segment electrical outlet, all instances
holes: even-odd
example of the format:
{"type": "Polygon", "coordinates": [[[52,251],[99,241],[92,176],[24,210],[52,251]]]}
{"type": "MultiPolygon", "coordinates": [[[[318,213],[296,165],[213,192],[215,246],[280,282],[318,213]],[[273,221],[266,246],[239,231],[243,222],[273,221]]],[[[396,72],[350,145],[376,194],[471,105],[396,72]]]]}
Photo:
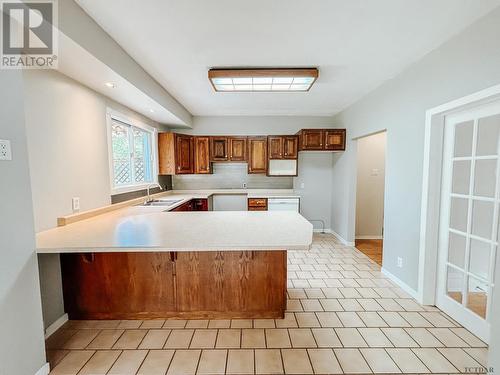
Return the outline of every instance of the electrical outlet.
{"type": "Polygon", "coordinates": [[[300,188],[303,189],[305,188],[305,184],[303,181],[300,185],[300,188]]]}
{"type": "Polygon", "coordinates": [[[12,160],[11,144],[9,140],[0,140],[0,160],[8,161],[12,160]]]}
{"type": "Polygon", "coordinates": [[[79,197],[76,197],[72,198],[72,205],[73,211],[77,211],[80,210],[80,199],[79,197]]]}
{"type": "Polygon", "coordinates": [[[242,183],[242,188],[245,189],[247,188],[247,183],[245,182],[242,183]]]}
{"type": "Polygon", "coordinates": [[[402,268],[403,266],[403,259],[402,257],[398,257],[397,260],[397,267],[402,268]]]}

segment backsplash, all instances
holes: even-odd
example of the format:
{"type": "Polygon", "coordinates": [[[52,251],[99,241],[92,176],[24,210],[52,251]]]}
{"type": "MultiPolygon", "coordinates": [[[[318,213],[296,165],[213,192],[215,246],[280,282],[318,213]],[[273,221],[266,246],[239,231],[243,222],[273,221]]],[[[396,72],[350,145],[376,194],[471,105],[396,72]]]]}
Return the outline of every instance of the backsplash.
{"type": "Polygon", "coordinates": [[[178,190],[213,189],[232,188],[243,188],[244,182],[247,188],[254,189],[262,188],[285,189],[293,189],[293,177],[268,177],[264,175],[247,173],[247,163],[213,163],[213,174],[209,175],[175,175],[172,179],[173,189],[178,190]]]}

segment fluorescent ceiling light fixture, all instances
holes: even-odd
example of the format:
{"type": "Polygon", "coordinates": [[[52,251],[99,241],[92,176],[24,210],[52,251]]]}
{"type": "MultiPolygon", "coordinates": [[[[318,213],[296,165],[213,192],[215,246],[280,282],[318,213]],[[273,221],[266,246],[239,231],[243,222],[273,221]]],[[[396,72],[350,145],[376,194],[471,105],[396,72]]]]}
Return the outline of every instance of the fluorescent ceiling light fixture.
{"type": "Polygon", "coordinates": [[[220,92],[308,92],[318,77],[319,73],[317,68],[258,68],[254,69],[224,68],[213,68],[208,71],[208,77],[215,91],[220,92]]]}

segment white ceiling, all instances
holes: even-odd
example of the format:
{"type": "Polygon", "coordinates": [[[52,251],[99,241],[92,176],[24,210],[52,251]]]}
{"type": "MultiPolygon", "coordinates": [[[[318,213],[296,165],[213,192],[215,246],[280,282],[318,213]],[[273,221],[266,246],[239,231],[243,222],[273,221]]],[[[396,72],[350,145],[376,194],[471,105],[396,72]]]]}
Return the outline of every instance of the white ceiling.
{"type": "Polygon", "coordinates": [[[233,0],[76,0],[89,15],[102,27],[150,74],[194,115],[333,115],[397,74],[473,22],[500,4],[500,0],[256,0],[249,1],[233,0]],[[320,69],[320,77],[309,93],[215,93],[207,78],[207,70],[211,67],[228,67],[289,67],[315,66],[320,69]]]}

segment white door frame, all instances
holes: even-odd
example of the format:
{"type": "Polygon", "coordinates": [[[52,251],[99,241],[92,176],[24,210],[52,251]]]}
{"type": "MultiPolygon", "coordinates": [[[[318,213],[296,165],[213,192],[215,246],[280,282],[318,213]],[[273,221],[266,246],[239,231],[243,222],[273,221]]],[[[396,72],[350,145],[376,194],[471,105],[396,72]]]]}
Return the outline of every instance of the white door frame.
{"type": "Polygon", "coordinates": [[[430,305],[435,305],[436,297],[438,257],[439,224],[441,200],[441,173],[443,149],[445,115],[500,99],[500,84],[428,110],[426,114],[424,148],[423,177],[421,211],[420,245],[419,254],[418,288],[417,299],[421,304],[430,305]]]}

